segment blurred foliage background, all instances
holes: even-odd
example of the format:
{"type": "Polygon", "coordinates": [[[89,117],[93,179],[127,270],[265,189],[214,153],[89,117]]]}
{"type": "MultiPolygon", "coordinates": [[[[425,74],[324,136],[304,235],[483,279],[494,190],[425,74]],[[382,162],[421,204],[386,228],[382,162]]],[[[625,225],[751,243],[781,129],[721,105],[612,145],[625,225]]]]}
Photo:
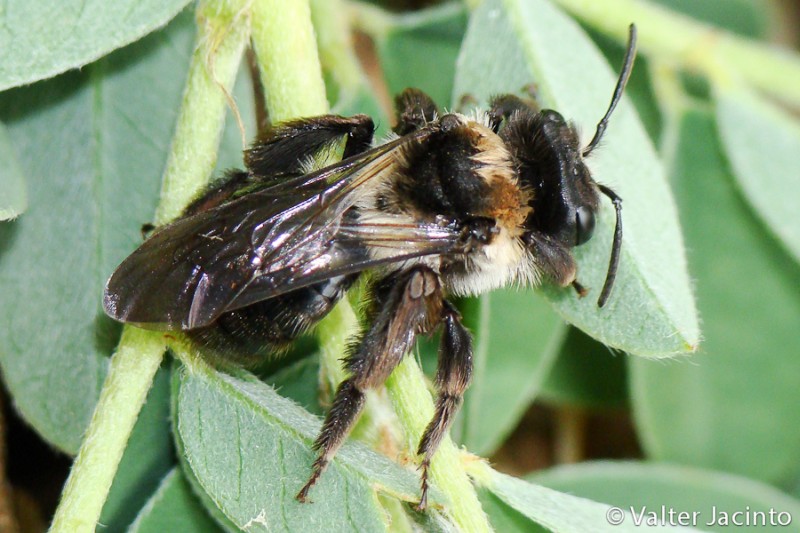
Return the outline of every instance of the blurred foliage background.
{"type": "MultiPolygon", "coordinates": [[[[710,509],[777,509],[800,521],[800,285],[800,73],[800,6],[791,0],[659,0],[649,2],[719,29],[692,45],[691,53],[673,53],[668,36],[650,39],[643,32],[639,58],[627,91],[662,160],[677,207],[703,336],[696,354],[666,359],[643,358],[611,349],[563,321],[542,298],[530,292],[499,291],[486,299],[459,302],[485,356],[452,433],[455,440],[505,472],[561,491],[620,506],[665,506],[710,517],[710,509]],[[706,58],[723,47],[728,34],[794,66],[758,79],[758,61],[736,51],[717,63],[706,58]]],[[[46,80],[55,70],[26,80],[15,76],[9,59],[0,73],[0,160],[0,215],[14,220],[0,223],[0,362],[6,387],[2,392],[5,481],[0,492],[0,531],[42,531],[46,527],[96,398],[121,329],[100,312],[100,288],[113,267],[140,242],[139,224],[151,219],[184,81],[175,66],[188,64],[195,29],[187,2],[160,3],[161,19],[143,23],[142,30],[64,65],[90,64],[46,80]],[[120,198],[125,198],[125,210],[103,209],[120,198]]],[[[381,131],[388,130],[392,95],[409,86],[419,87],[447,106],[457,97],[458,59],[474,2],[378,1],[343,4],[352,34],[326,30],[324,3],[312,2],[329,99],[335,113],[365,112],[378,117],[381,131]]],[[[181,474],[170,428],[170,366],[166,363],[158,375],[102,514],[106,531],[123,531],[136,519],[136,531],[217,530],[181,474]]],[[[312,413],[322,413],[329,399],[320,392],[316,341],[308,337],[286,358],[266,363],[257,374],[312,413]]],[[[614,67],[621,62],[625,37],[607,28],[577,1],[553,1],[577,18],[614,67]]],[[[489,490],[480,494],[495,529],[529,531],[533,522],[489,490]]],[[[241,166],[241,135],[231,117],[223,134],[218,170],[241,166]]],[[[233,92],[251,139],[255,132],[252,85],[244,67],[233,92]]],[[[435,339],[421,343],[419,358],[430,376],[435,366],[435,339]]]]}

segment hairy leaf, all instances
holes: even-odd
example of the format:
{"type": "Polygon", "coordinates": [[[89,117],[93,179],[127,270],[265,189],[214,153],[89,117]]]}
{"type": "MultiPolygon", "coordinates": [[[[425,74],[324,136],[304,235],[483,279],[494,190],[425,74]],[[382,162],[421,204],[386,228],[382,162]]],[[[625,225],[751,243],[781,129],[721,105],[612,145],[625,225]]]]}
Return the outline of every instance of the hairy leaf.
{"type": "Polygon", "coordinates": [[[4,125],[0,124],[0,221],[16,218],[20,214],[27,208],[26,180],[6,129],[4,125]]]}
{"type": "Polygon", "coordinates": [[[718,86],[715,92],[716,116],[722,145],[735,177],[747,200],[794,257],[800,263],[800,211],[797,207],[797,199],[800,194],[800,122],[789,113],[743,87],[731,86],[718,86]]]}
{"type": "MultiPolygon", "coordinates": [[[[704,530],[725,532],[734,527],[732,521],[727,525],[719,523],[724,513],[730,518],[734,512],[750,514],[751,528],[765,530],[774,528],[760,528],[761,512],[768,521],[770,509],[774,510],[773,520],[778,520],[777,513],[786,513],[781,519],[785,523],[787,515],[793,518],[800,514],[800,502],[773,487],[741,477],[723,473],[675,465],[631,462],[597,462],[562,466],[531,476],[531,480],[557,490],[617,506],[626,510],[639,514],[643,511],[660,513],[663,507],[676,513],[686,513],[687,518],[698,512],[692,523],[704,530]],[[709,525],[713,521],[718,523],[709,525]]],[[[735,519],[743,523],[746,517],[740,515],[735,519]]]]}
{"type": "MultiPolygon", "coordinates": [[[[572,291],[546,286],[545,293],[563,317],[603,343],[638,355],[653,356],[670,355],[694,350],[699,342],[699,327],[686,265],[680,228],[673,200],[655,151],[629,103],[624,98],[613,116],[603,144],[591,156],[588,162],[597,181],[613,188],[624,200],[623,210],[624,232],[621,264],[614,291],[605,308],[597,309],[596,300],[606,275],[614,223],[614,210],[604,198],[595,235],[590,243],[573,250],[579,266],[578,277],[591,291],[589,297],[581,299],[572,291]]],[[[470,94],[484,102],[491,94],[518,93],[532,82],[545,106],[556,109],[587,132],[584,138],[587,144],[595,125],[607,108],[615,83],[617,66],[612,70],[577,24],[543,0],[487,0],[472,17],[458,63],[454,97],[457,102],[460,94],[470,94]]]]}
{"type": "Polygon", "coordinates": [[[151,219],[181,95],[193,37],[192,17],[187,13],[168,28],[79,72],[69,73],[52,80],[6,92],[0,102],[0,120],[5,122],[29,185],[29,208],[25,216],[0,228],[0,286],[4,297],[0,319],[6,326],[0,329],[0,363],[17,408],[45,439],[64,451],[75,452],[90,416],[107,370],[107,356],[114,350],[120,327],[105,316],[101,307],[102,287],[115,266],[141,242],[140,226],[151,219]]]}
{"type": "Polygon", "coordinates": [[[100,0],[58,0],[28,2],[23,0],[10,0],[0,10],[0,48],[3,54],[0,64],[0,90],[31,83],[89,63],[126,44],[131,43],[167,23],[187,4],[188,0],[153,1],[149,0],[122,0],[111,2],[100,0]]]}
{"type": "Polygon", "coordinates": [[[317,420],[291,401],[278,395],[272,388],[251,378],[240,378],[211,371],[190,373],[183,371],[175,378],[174,409],[176,434],[186,467],[218,511],[235,526],[249,530],[284,531],[307,529],[315,524],[329,531],[376,531],[387,529],[386,516],[378,499],[376,490],[409,502],[418,498],[418,481],[415,475],[358,443],[346,443],[310,494],[313,505],[303,505],[293,498],[307,480],[316,454],[310,447],[320,428],[317,420]]]}
{"type": "Polygon", "coordinates": [[[201,533],[219,533],[221,529],[206,512],[179,468],[174,468],[163,478],[158,488],[153,494],[147,503],[140,511],[135,521],[128,531],[132,533],[194,532],[201,533]]]}
{"type": "Polygon", "coordinates": [[[800,337],[796,334],[800,318],[800,269],[767,233],[742,200],[726,167],[710,113],[689,109],[678,118],[670,148],[671,158],[670,171],[686,229],[690,265],[696,280],[699,307],[703,318],[705,336],[702,351],[689,361],[652,362],[637,358],[631,361],[631,394],[639,435],[649,456],[658,459],[737,473],[769,482],[788,482],[800,473],[800,427],[795,422],[798,404],[797,385],[800,381],[800,337]]]}

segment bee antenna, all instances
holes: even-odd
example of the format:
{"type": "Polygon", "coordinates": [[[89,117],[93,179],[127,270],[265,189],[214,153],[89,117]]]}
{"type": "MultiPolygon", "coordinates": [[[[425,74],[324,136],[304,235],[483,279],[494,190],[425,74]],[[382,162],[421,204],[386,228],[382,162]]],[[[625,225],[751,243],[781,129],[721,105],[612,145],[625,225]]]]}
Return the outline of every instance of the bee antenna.
{"type": "Polygon", "coordinates": [[[604,116],[599,122],[594,136],[590,143],[583,151],[583,157],[587,157],[599,143],[607,127],[610,116],[615,109],[622,96],[623,92],[628,81],[633,67],[636,53],[637,31],[635,25],[631,23],[629,30],[628,44],[622,68],[609,106],[604,116]]]}
{"type": "Polygon", "coordinates": [[[621,248],[622,240],[622,222],[621,213],[622,199],[611,189],[603,185],[598,184],[599,190],[608,197],[614,204],[616,215],[616,224],[613,239],[612,250],[608,269],[606,279],[597,302],[599,307],[603,307],[609,297],[617,274],[621,248]]]}

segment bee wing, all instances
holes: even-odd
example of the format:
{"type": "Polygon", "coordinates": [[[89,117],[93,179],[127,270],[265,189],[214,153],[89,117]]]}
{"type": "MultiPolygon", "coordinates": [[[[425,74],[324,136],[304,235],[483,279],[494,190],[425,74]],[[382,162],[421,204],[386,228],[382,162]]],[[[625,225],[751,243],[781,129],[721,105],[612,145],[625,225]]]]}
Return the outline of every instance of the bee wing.
{"type": "Polygon", "coordinates": [[[429,255],[464,253],[464,239],[455,228],[429,224],[417,224],[373,223],[360,221],[353,224],[340,224],[333,238],[326,242],[308,243],[305,248],[310,251],[316,248],[317,253],[310,253],[306,260],[298,261],[289,267],[272,270],[257,277],[231,302],[226,310],[234,310],[333,277],[355,273],[378,266],[396,263],[429,255]]]}
{"type": "Polygon", "coordinates": [[[106,285],[104,303],[105,313],[119,321],[168,329],[192,329],[210,324],[221,314],[331,277],[360,271],[371,266],[432,253],[456,245],[457,236],[445,234],[446,230],[425,227],[407,228],[409,240],[423,241],[427,231],[432,242],[410,250],[408,244],[400,244],[380,259],[370,258],[363,249],[373,241],[389,242],[393,237],[375,225],[362,227],[347,220],[345,214],[360,198],[367,183],[393,171],[396,160],[395,150],[407,143],[421,141],[429,134],[428,130],[421,130],[299,179],[295,189],[284,184],[262,189],[220,206],[177,221],[158,230],[119,266],[106,285]]]}

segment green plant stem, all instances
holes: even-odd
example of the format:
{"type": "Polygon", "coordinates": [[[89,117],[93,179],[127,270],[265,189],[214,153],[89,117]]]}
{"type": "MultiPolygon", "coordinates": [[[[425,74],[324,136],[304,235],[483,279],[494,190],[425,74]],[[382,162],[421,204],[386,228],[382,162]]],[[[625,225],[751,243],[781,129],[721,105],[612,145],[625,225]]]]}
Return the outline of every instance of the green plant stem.
{"type": "Polygon", "coordinates": [[[207,182],[216,164],[219,144],[227,107],[233,103],[230,97],[236,75],[249,34],[249,15],[245,9],[247,2],[243,0],[205,0],[198,4],[196,19],[198,28],[197,45],[192,57],[182,104],[170,153],[162,182],[161,200],[156,212],[155,223],[161,225],[177,217],[191,200],[197,196],[207,182]]]}
{"type": "Polygon", "coordinates": [[[117,351],[111,360],[110,367],[91,421],[63,492],[61,501],[54,517],[50,532],[78,533],[95,531],[100,514],[130,434],[163,356],[165,345],[161,334],[129,327],[125,328],[117,351]]]}
{"type": "Polygon", "coordinates": [[[252,0],[253,25],[252,30],[252,41],[258,62],[270,120],[275,123],[298,117],[319,115],[327,112],[328,106],[313,27],[311,23],[309,0],[295,0],[288,2],[281,0],[252,0]]]}
{"type": "MultiPolygon", "coordinates": [[[[197,9],[198,43],[192,58],[181,110],[163,181],[161,199],[155,218],[156,224],[162,224],[178,215],[183,208],[202,188],[213,170],[228,98],[249,32],[247,16],[243,9],[245,2],[207,0],[200,2],[197,9]]],[[[116,471],[130,435],[165,349],[162,334],[126,326],[111,364],[93,416],[73,467],[51,527],[51,531],[69,533],[94,531],[116,471]]]]}
{"type": "MultiPolygon", "coordinates": [[[[267,105],[272,121],[323,113],[327,110],[321,72],[306,2],[298,2],[277,18],[266,8],[272,1],[256,0],[253,24],[254,29],[253,40],[267,96],[267,105]],[[280,61],[275,57],[263,58],[264,53],[274,54],[280,50],[287,51],[295,59],[280,61]],[[305,47],[297,46],[298,36],[307,36],[305,47]],[[286,38],[290,34],[288,43],[275,42],[286,38]],[[270,30],[277,27],[285,29],[277,33],[270,30]],[[304,57],[296,57],[304,49],[304,57]]],[[[458,450],[447,437],[440,447],[431,469],[432,481],[449,499],[450,507],[445,511],[463,531],[492,531],[460,460],[458,450]]],[[[387,387],[404,431],[415,447],[433,414],[433,404],[422,374],[412,357],[407,357],[387,381],[387,387]]],[[[358,329],[357,319],[346,297],[336,307],[318,326],[317,331],[323,357],[322,365],[327,369],[332,386],[344,378],[340,360],[344,354],[347,340],[358,329]]]]}
{"type": "Polygon", "coordinates": [[[716,84],[729,82],[733,72],[743,80],[758,88],[794,105],[800,105],[800,57],[788,51],[734,35],[643,0],[608,0],[601,2],[590,0],[555,0],[558,4],[589,25],[623,42],[627,39],[627,27],[633,21],[639,29],[639,47],[649,56],[666,63],[700,73],[716,84]]]}
{"type": "MultiPolygon", "coordinates": [[[[443,510],[463,532],[483,532],[492,530],[463,464],[459,450],[447,435],[442,441],[431,464],[430,477],[435,486],[447,497],[448,506],[443,510]]],[[[386,386],[398,417],[404,429],[410,448],[415,450],[427,425],[434,415],[433,401],[425,383],[425,378],[414,357],[409,356],[397,367],[386,382],[386,386]]]]}

